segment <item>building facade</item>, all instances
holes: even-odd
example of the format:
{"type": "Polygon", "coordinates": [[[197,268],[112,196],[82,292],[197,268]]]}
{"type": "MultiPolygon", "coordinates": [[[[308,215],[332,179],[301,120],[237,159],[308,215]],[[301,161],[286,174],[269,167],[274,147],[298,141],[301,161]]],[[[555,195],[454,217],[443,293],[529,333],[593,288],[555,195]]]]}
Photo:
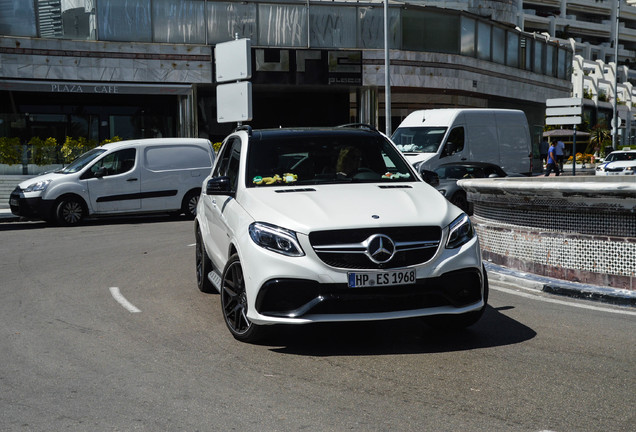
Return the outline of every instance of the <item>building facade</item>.
{"type": "MultiPolygon", "coordinates": [[[[207,137],[217,142],[236,125],[217,123],[214,72],[214,44],[238,38],[250,38],[252,47],[253,127],[332,125],[356,121],[384,127],[386,111],[384,104],[384,14],[382,1],[348,1],[280,0],[258,1],[158,0],[0,0],[0,136],[47,137],[84,136],[95,140],[177,135],[207,137]]],[[[391,71],[391,117],[394,127],[413,109],[455,107],[515,108],[525,110],[536,142],[543,130],[545,99],[571,96],[572,44],[523,31],[516,25],[524,4],[516,1],[390,2],[388,17],[391,71]]]]}

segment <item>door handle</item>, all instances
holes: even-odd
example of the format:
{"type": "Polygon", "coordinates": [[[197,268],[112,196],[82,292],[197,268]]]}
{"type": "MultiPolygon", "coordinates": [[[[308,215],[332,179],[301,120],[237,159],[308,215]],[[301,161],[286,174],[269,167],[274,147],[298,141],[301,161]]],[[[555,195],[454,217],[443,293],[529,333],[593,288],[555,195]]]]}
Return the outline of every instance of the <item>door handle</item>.
{"type": "Polygon", "coordinates": [[[136,181],[139,179],[135,178],[130,178],[125,181],[129,182],[136,181]]]}

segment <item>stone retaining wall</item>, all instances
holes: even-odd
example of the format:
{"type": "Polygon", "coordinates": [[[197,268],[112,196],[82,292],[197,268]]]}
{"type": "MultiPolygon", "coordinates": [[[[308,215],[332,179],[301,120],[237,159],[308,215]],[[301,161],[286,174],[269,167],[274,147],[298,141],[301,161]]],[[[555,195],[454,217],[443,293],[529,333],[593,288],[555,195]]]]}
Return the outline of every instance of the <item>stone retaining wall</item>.
{"type": "Polygon", "coordinates": [[[616,288],[636,290],[636,177],[561,176],[553,177],[482,179],[461,180],[460,185],[467,191],[468,199],[474,203],[474,224],[480,239],[484,260],[522,271],[566,280],[616,288]]]}

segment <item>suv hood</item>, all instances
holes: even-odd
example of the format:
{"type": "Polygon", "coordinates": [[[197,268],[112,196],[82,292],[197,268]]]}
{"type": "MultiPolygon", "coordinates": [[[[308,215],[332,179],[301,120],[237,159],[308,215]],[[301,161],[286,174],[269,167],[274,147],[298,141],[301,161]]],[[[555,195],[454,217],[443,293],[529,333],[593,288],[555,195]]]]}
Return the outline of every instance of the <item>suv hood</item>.
{"type": "Polygon", "coordinates": [[[395,184],[355,184],[321,185],[302,187],[268,187],[243,189],[237,200],[245,209],[249,209],[253,220],[266,222],[302,233],[307,234],[311,231],[331,229],[340,229],[383,226],[400,226],[431,225],[444,227],[462,212],[449,204],[437,190],[422,182],[395,184]]]}

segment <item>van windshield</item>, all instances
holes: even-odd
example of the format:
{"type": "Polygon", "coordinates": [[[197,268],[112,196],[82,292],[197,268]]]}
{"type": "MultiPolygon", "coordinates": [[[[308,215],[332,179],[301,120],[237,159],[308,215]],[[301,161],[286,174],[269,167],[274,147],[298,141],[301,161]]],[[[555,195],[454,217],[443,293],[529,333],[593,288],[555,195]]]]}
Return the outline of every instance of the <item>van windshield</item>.
{"type": "Polygon", "coordinates": [[[95,148],[82,154],[67,166],[57,172],[67,174],[75,173],[81,170],[88,164],[107,150],[103,148],[95,148]]]}
{"type": "Polygon", "coordinates": [[[399,127],[394,133],[392,137],[393,142],[397,145],[398,149],[404,153],[436,153],[439,148],[447,129],[446,127],[399,127]]]}

